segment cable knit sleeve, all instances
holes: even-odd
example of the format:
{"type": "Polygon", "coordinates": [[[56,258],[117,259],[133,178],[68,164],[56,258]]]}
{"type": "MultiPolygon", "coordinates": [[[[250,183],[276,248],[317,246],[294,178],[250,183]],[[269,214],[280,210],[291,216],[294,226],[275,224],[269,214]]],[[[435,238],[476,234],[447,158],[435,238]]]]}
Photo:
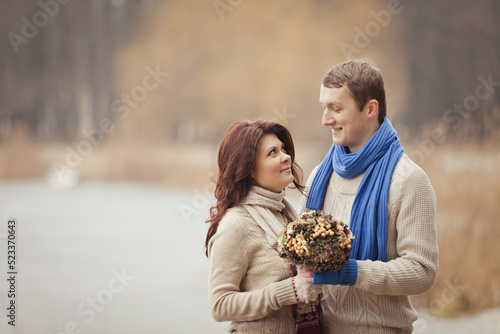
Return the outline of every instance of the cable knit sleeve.
{"type": "Polygon", "coordinates": [[[436,198],[429,180],[422,169],[405,157],[403,163],[397,167],[394,173],[389,196],[389,228],[392,229],[393,240],[388,242],[388,262],[372,261],[357,261],[358,267],[358,277],[354,287],[376,294],[395,295],[411,295],[424,293],[433,286],[438,270],[438,251],[436,227],[436,198]]]}
{"type": "Polygon", "coordinates": [[[259,261],[269,262],[269,258],[258,253],[263,247],[255,245],[256,236],[248,231],[248,221],[228,212],[221,222],[218,231],[212,238],[209,244],[210,271],[209,276],[209,297],[212,316],[217,321],[250,321],[265,318],[272,310],[277,310],[286,305],[296,304],[296,299],[292,284],[292,277],[277,281],[276,277],[267,272],[260,273],[266,265],[259,264],[259,261]],[[241,291],[242,282],[248,274],[255,278],[251,284],[256,288],[249,291],[241,291]]]}

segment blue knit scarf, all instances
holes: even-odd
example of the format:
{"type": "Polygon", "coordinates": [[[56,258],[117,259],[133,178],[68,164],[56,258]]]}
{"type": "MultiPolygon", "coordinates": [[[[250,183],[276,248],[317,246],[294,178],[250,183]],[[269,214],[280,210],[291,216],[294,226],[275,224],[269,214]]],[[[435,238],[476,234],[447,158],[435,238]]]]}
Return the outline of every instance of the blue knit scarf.
{"type": "Polygon", "coordinates": [[[349,154],[343,146],[334,145],[318,168],[310,189],[306,205],[307,209],[321,210],[327,186],[333,170],[344,179],[352,178],[366,171],[357,191],[351,211],[350,229],[355,237],[350,258],[358,260],[372,260],[387,261],[388,216],[387,209],[389,189],[394,170],[403,152],[396,132],[389,120],[386,118],[377,131],[365,144],[359,152],[349,154]]]}

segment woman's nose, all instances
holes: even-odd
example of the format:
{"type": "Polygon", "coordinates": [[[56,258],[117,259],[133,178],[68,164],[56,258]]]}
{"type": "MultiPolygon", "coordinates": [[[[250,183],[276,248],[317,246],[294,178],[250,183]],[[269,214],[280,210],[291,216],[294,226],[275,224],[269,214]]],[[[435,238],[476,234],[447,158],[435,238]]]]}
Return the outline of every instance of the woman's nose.
{"type": "Polygon", "coordinates": [[[282,158],[282,163],[284,163],[290,161],[291,158],[290,155],[284,152],[283,151],[282,158]]]}

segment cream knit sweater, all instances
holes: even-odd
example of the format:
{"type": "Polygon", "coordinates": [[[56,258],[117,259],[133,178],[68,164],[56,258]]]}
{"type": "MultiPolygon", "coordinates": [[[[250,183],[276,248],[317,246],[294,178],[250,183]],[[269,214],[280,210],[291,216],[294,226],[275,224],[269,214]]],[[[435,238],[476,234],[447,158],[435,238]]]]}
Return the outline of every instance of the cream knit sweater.
{"type": "Polygon", "coordinates": [[[292,284],[291,271],[287,264],[271,246],[267,240],[264,232],[245,209],[239,206],[229,209],[220,223],[217,232],[211,239],[208,247],[210,264],[209,271],[209,302],[213,318],[217,321],[232,321],[228,328],[228,332],[242,333],[273,333],[280,334],[295,333],[295,324],[290,305],[297,303],[292,284]]]}
{"type": "MultiPolygon", "coordinates": [[[[424,293],[432,287],[438,271],[438,251],[435,221],[436,217],[436,202],[435,195],[429,180],[423,170],[413,162],[407,155],[403,154],[394,171],[388,196],[388,223],[387,262],[373,261],[358,261],[358,274],[356,282],[353,287],[330,285],[328,298],[321,302],[320,322],[322,333],[412,333],[412,324],[419,316],[410,303],[409,295],[424,293]]],[[[351,208],[359,185],[364,173],[351,179],[344,179],[334,172],[329,181],[322,209],[326,212],[348,224],[350,223],[351,208]]],[[[308,190],[316,172],[317,167],[311,174],[307,183],[308,190]]],[[[299,209],[300,214],[304,211],[306,199],[304,196],[299,209]]]]}

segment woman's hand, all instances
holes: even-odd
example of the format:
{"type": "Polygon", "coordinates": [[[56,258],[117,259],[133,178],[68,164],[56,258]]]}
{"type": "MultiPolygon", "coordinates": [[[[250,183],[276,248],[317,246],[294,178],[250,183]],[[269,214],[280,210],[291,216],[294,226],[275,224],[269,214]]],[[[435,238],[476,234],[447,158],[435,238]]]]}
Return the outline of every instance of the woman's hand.
{"type": "Polygon", "coordinates": [[[307,279],[303,277],[299,274],[293,278],[293,283],[296,293],[298,301],[305,303],[309,303],[317,301],[318,297],[322,291],[322,285],[312,285],[307,279]]]}
{"type": "Polygon", "coordinates": [[[310,283],[314,282],[313,281],[314,276],[314,272],[304,267],[302,267],[298,269],[299,273],[300,276],[305,279],[310,283]]]}
{"type": "MultiPolygon", "coordinates": [[[[303,279],[307,281],[308,283],[312,283],[313,281],[314,276],[314,272],[302,266],[298,267],[299,276],[303,279]]],[[[313,285],[313,287],[318,287],[323,295],[322,300],[326,299],[328,296],[328,290],[326,285],[313,285]]]]}

